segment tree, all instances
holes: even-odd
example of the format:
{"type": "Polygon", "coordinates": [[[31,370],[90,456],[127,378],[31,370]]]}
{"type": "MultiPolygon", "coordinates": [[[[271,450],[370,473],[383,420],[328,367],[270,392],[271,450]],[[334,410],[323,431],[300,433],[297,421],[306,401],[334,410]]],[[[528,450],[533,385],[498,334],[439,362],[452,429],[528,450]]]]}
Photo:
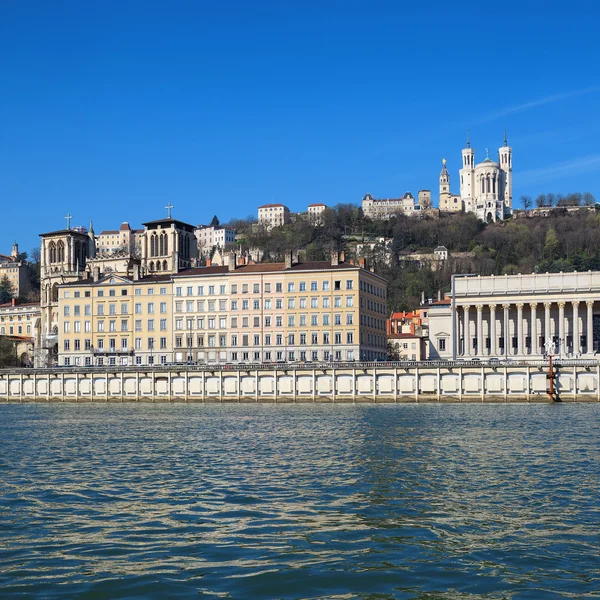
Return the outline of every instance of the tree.
{"type": "Polygon", "coordinates": [[[526,213],[528,212],[532,205],[532,199],[530,196],[524,195],[521,198],[522,204],[524,209],[526,213]]]}
{"type": "Polygon", "coordinates": [[[535,202],[537,207],[540,208],[546,206],[546,196],[543,194],[539,194],[536,198],[535,202]]]}
{"type": "Polygon", "coordinates": [[[13,367],[18,365],[18,360],[16,354],[16,344],[9,337],[5,336],[0,336],[0,368],[13,367]]]}
{"type": "Polygon", "coordinates": [[[585,192],[583,195],[583,202],[585,206],[593,206],[595,203],[595,199],[593,195],[589,192],[585,192]]]}
{"type": "Polygon", "coordinates": [[[220,222],[217,216],[218,215],[214,215],[211,221],[210,226],[213,227],[218,227],[220,226],[220,222]]]}
{"type": "Polygon", "coordinates": [[[392,343],[393,342],[388,341],[387,344],[387,360],[392,361],[400,361],[401,357],[400,356],[399,350],[397,345],[392,343]]]}
{"type": "Polygon", "coordinates": [[[14,296],[14,292],[13,287],[10,281],[5,274],[0,281],[0,304],[6,303],[10,301],[14,296]]]}
{"type": "Polygon", "coordinates": [[[554,206],[556,203],[556,198],[555,194],[551,193],[550,193],[546,195],[546,205],[550,207],[554,206]]]}
{"type": "Polygon", "coordinates": [[[552,260],[557,257],[560,249],[560,242],[556,234],[556,232],[553,228],[549,228],[546,234],[545,242],[544,247],[544,254],[547,258],[552,260]]]}

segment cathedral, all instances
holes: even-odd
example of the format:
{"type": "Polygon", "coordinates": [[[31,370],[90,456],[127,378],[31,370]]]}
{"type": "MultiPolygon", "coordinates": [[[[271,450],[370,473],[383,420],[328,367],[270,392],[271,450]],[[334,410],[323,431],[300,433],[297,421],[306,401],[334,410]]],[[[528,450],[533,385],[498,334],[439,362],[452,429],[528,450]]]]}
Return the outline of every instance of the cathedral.
{"type": "Polygon", "coordinates": [[[459,171],[460,179],[460,196],[450,194],[450,177],[444,161],[442,170],[440,174],[440,198],[439,209],[445,212],[462,211],[475,213],[480,220],[488,222],[500,221],[512,213],[512,149],[508,146],[505,132],[504,144],[498,151],[498,162],[491,160],[486,149],[486,157],[481,163],[475,164],[475,151],[471,146],[468,136],[466,147],[462,151],[462,167],[459,171]]]}

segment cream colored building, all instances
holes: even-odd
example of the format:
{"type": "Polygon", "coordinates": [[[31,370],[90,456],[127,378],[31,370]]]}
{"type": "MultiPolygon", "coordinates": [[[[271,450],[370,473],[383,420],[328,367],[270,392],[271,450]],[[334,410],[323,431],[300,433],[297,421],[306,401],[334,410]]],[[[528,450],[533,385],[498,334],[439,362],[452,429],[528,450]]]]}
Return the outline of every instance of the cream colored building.
{"type": "Polygon", "coordinates": [[[450,175],[446,166],[446,159],[442,159],[442,168],[439,180],[439,203],[438,207],[441,212],[459,212],[463,210],[463,203],[460,195],[455,195],[450,192],[450,175]]]}
{"type": "Polygon", "coordinates": [[[394,334],[388,334],[387,340],[389,345],[398,355],[398,360],[405,361],[421,361],[426,359],[426,351],[427,339],[422,335],[414,333],[396,333],[394,334]]]}
{"type": "Polygon", "coordinates": [[[0,336],[7,336],[12,339],[16,346],[16,351],[17,357],[26,365],[31,367],[34,363],[34,354],[35,350],[39,345],[41,330],[41,312],[39,303],[29,303],[17,304],[13,298],[12,302],[0,305],[0,336]]]}
{"type": "MultiPolygon", "coordinates": [[[[133,254],[140,250],[136,246],[136,241],[143,230],[133,230],[127,222],[123,222],[118,230],[107,230],[103,231],[95,238],[96,250],[96,254],[120,252],[124,252],[133,254]]],[[[91,226],[90,229],[93,233],[91,226]]]]}
{"type": "Polygon", "coordinates": [[[59,366],[124,366],[164,364],[173,360],[172,343],[172,284],[170,275],[159,275],[138,279],[112,273],[96,281],[91,280],[75,282],[59,286],[59,366]]]}
{"type": "Polygon", "coordinates": [[[314,225],[323,225],[323,213],[327,206],[322,203],[316,203],[308,205],[308,214],[309,222],[314,225]]]}
{"type": "Polygon", "coordinates": [[[290,213],[289,208],[282,204],[268,204],[258,207],[258,224],[264,226],[267,230],[271,230],[274,227],[282,226],[290,221],[290,213]]]}
{"type": "Polygon", "coordinates": [[[446,300],[446,311],[429,310],[430,337],[441,343],[436,352],[440,358],[484,358],[495,357],[540,358],[550,353],[563,357],[572,357],[595,354],[599,350],[600,334],[600,272],[584,272],[533,274],[490,277],[455,276],[452,302],[446,300]]]}
{"type": "MultiPolygon", "coordinates": [[[[397,214],[403,214],[409,216],[420,215],[422,210],[424,210],[424,206],[415,201],[414,197],[410,192],[406,192],[401,198],[396,198],[376,199],[368,193],[363,198],[361,204],[364,216],[372,219],[381,220],[388,219],[397,214]]],[[[427,195],[421,194],[421,200],[427,201],[427,195]]]]}
{"type": "Polygon", "coordinates": [[[96,281],[76,282],[59,287],[59,365],[147,365],[175,362],[238,363],[252,362],[337,361],[373,360],[386,357],[386,281],[379,276],[358,266],[340,262],[334,254],[331,261],[293,264],[289,256],[286,262],[236,266],[233,259],[228,267],[204,267],[185,270],[176,274],[147,277],[136,281],[115,274],[96,281]]]}
{"type": "Polygon", "coordinates": [[[194,231],[197,242],[199,255],[208,255],[213,248],[224,249],[227,245],[235,244],[235,237],[236,233],[235,229],[231,229],[223,227],[219,227],[199,225],[194,231]]]}
{"type": "Polygon", "coordinates": [[[30,270],[27,262],[19,259],[19,254],[18,245],[15,241],[12,248],[11,256],[0,255],[0,280],[7,276],[10,283],[14,297],[18,297],[27,293],[31,288],[30,270]]]}

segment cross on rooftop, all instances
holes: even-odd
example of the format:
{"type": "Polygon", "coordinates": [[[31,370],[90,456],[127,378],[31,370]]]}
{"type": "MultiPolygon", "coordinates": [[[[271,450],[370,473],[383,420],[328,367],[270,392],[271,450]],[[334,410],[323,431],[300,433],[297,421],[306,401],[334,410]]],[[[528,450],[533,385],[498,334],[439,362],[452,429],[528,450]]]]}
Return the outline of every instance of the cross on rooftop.
{"type": "Polygon", "coordinates": [[[168,210],[168,218],[171,218],[171,209],[175,207],[171,205],[170,202],[169,202],[165,208],[168,210]]]}
{"type": "Polygon", "coordinates": [[[71,228],[71,221],[72,217],[69,212],[68,214],[65,218],[67,221],[67,229],[70,230],[71,228]]]}

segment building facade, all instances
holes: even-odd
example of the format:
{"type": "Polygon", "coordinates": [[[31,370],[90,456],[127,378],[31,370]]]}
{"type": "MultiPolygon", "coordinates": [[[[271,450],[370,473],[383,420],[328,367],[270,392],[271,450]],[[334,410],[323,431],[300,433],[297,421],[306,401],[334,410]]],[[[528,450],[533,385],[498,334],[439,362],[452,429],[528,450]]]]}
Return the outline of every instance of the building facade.
{"type": "Polygon", "coordinates": [[[500,221],[512,213],[512,149],[508,146],[505,132],[504,144],[498,151],[498,162],[494,162],[488,155],[483,162],[475,165],[475,150],[471,148],[469,138],[467,138],[466,148],[462,150],[462,167],[459,172],[460,176],[460,192],[465,212],[475,213],[479,219],[487,222],[500,221]]]}
{"type": "Polygon", "coordinates": [[[325,204],[321,203],[316,203],[308,205],[308,218],[310,223],[314,225],[323,225],[323,211],[327,208],[325,204]]]}
{"type": "Polygon", "coordinates": [[[293,264],[290,256],[286,262],[237,266],[234,258],[228,266],[193,268],[169,275],[142,277],[138,281],[112,274],[97,281],[74,282],[60,287],[59,365],[148,365],[175,362],[238,363],[255,362],[336,361],[373,360],[386,357],[386,281],[370,271],[338,260],[293,264]]]}
{"type": "Polygon", "coordinates": [[[12,339],[16,346],[17,357],[26,365],[34,365],[34,351],[39,346],[41,330],[41,312],[39,303],[28,303],[18,304],[14,298],[12,302],[0,305],[0,336],[7,336],[12,339]]]}
{"type": "Polygon", "coordinates": [[[213,248],[217,248],[221,250],[227,246],[235,243],[235,237],[236,233],[235,229],[200,225],[195,229],[194,233],[197,240],[198,254],[202,256],[208,255],[213,248]]]}
{"type": "Polygon", "coordinates": [[[439,203],[438,207],[441,212],[461,212],[463,209],[463,203],[460,195],[451,194],[450,179],[450,175],[446,166],[446,159],[442,159],[442,169],[440,173],[439,184],[439,203]]]}
{"type": "MultiPolygon", "coordinates": [[[[416,201],[414,197],[410,192],[406,192],[401,198],[396,198],[376,199],[368,193],[362,198],[361,204],[364,216],[372,219],[381,220],[388,219],[398,214],[403,214],[409,216],[421,214],[424,207],[416,201]]],[[[430,200],[430,195],[425,194],[421,194],[420,198],[425,202],[430,200]]]]}
{"type": "Polygon", "coordinates": [[[485,358],[494,357],[541,358],[550,354],[562,357],[573,357],[594,355],[598,351],[600,343],[600,272],[582,272],[481,277],[455,276],[452,301],[447,300],[446,309],[436,314],[432,305],[429,313],[430,339],[439,358],[485,358]]]}
{"type": "Polygon", "coordinates": [[[264,227],[268,230],[270,230],[274,227],[282,226],[290,221],[290,212],[289,208],[282,204],[266,204],[258,208],[258,224],[264,227]]]}
{"type": "Polygon", "coordinates": [[[31,280],[29,267],[26,261],[20,259],[18,245],[15,241],[12,248],[12,251],[10,256],[0,254],[0,280],[6,277],[10,283],[14,297],[18,297],[27,293],[31,288],[31,280]]]}

